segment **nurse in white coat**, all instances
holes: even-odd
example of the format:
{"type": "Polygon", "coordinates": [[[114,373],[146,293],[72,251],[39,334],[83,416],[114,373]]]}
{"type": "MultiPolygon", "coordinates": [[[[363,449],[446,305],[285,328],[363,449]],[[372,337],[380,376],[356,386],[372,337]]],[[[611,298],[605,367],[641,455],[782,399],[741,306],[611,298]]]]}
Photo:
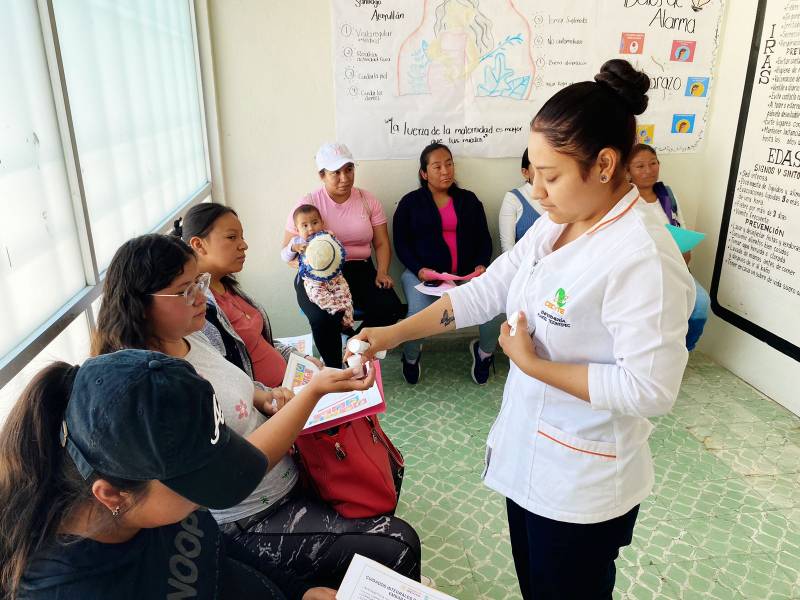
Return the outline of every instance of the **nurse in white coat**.
{"type": "Polygon", "coordinates": [[[546,212],[512,250],[500,256],[481,277],[453,290],[425,310],[388,328],[366,328],[358,337],[371,343],[370,352],[394,347],[404,341],[482,323],[501,313],[521,312],[515,336],[504,323],[499,343],[512,361],[501,408],[487,440],[485,484],[506,496],[513,556],[523,598],[611,599],[615,577],[615,560],[621,547],[630,543],[639,504],[651,491],[654,475],[647,439],[653,427],[647,418],[668,413],[676,398],[688,356],[684,342],[695,293],[692,278],[674,241],[634,186],[626,182],[625,165],[635,139],[635,116],[646,109],[649,78],[620,59],[605,63],[595,81],[573,84],[554,95],[532,120],[529,153],[534,173],[533,194],[546,212]]]}

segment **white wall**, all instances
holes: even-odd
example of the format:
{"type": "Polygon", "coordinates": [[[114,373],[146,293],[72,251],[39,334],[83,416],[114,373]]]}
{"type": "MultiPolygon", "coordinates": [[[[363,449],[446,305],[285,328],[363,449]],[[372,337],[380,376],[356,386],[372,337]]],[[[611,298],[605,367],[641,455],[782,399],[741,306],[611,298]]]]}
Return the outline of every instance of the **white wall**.
{"type": "MultiPolygon", "coordinates": [[[[313,159],[317,146],[335,136],[333,78],[331,69],[330,6],[329,0],[296,0],[289,2],[254,0],[209,0],[209,14],[215,66],[226,202],[240,213],[251,248],[241,281],[268,309],[277,335],[289,335],[307,330],[307,323],[299,313],[291,284],[292,272],[281,263],[278,256],[286,215],[295,200],[319,184],[313,159]]],[[[707,136],[700,153],[662,157],[662,173],[679,198],[688,223],[710,235],[696,253],[692,269],[708,287],[712,270],[757,0],[738,0],[726,3],[725,23],[707,136]]],[[[788,406],[797,401],[789,390],[789,380],[800,378],[800,365],[712,316],[700,348],[775,399],[788,406]]],[[[519,159],[456,159],[460,185],[474,191],[484,203],[498,249],[497,216],[503,192],[519,183],[519,159]]],[[[416,162],[399,159],[395,161],[364,161],[357,165],[356,183],[378,195],[390,218],[397,200],[416,185],[416,162]]]]}
{"type": "MultiPolygon", "coordinates": [[[[335,124],[330,29],[330,3],[326,0],[298,0],[291,2],[211,0],[209,5],[220,120],[226,201],[240,213],[251,248],[241,280],[246,288],[267,306],[277,335],[296,334],[309,327],[297,308],[291,283],[292,274],[278,257],[287,213],[296,200],[320,184],[313,157],[320,144],[335,139],[335,124]]],[[[457,159],[457,176],[461,185],[474,191],[483,201],[496,240],[498,206],[505,191],[520,184],[519,159],[457,159]]],[[[356,185],[371,191],[381,200],[390,219],[398,200],[417,185],[415,161],[364,161],[357,164],[356,185]]],[[[393,274],[399,279],[396,263],[393,274]]]]}

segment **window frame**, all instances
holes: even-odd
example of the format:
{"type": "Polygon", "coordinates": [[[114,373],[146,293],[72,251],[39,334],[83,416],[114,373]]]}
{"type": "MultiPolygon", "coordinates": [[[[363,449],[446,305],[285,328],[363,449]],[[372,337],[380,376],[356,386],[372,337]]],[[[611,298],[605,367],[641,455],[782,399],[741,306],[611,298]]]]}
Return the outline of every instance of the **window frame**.
{"type": "MultiPolygon", "coordinates": [[[[42,324],[0,359],[0,388],[2,388],[76,319],[85,314],[91,335],[95,326],[95,317],[92,303],[101,295],[105,272],[99,271],[93,243],[91,226],[71,112],[52,0],[36,0],[42,42],[45,52],[64,159],[84,271],[85,286],[42,324]]],[[[212,186],[214,201],[225,203],[222,188],[222,169],[215,88],[214,84],[207,0],[183,0],[188,2],[191,23],[206,172],[206,182],[178,207],[165,216],[150,232],[166,233],[171,227],[172,222],[196,204],[212,199],[212,186]],[[212,121],[213,129],[209,130],[208,121],[212,121]]]]}

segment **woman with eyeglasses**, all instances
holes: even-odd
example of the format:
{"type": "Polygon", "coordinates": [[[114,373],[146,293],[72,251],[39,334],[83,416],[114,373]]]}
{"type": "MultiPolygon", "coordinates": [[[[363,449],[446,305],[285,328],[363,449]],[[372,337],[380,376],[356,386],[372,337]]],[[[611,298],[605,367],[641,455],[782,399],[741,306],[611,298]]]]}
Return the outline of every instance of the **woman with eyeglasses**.
{"type": "MultiPolygon", "coordinates": [[[[173,236],[150,234],[127,241],[117,252],[108,267],[93,349],[96,355],[127,348],[147,348],[186,360],[212,385],[227,426],[260,447],[260,439],[277,438],[283,443],[283,453],[269,456],[270,469],[253,492],[235,506],[212,513],[229,540],[252,553],[266,573],[274,566],[309,584],[337,588],[353,554],[357,552],[413,578],[419,578],[420,548],[418,536],[412,527],[397,517],[385,516],[367,519],[346,519],[302,487],[294,460],[286,454],[309,415],[301,415],[302,421],[287,423],[284,413],[295,410],[295,403],[304,404],[305,388],[294,397],[287,389],[281,399],[259,389],[251,377],[212,347],[202,332],[205,323],[207,286],[214,277],[200,271],[194,252],[184,241],[173,236]]],[[[344,391],[348,387],[337,379],[324,386],[316,386],[325,392],[344,391]]],[[[353,383],[349,389],[363,389],[363,385],[353,383]]],[[[323,369],[323,374],[340,372],[333,369],[323,369]]]]}
{"type": "MultiPolygon", "coordinates": [[[[362,313],[362,327],[391,325],[404,315],[403,306],[393,289],[394,281],[388,273],[391,261],[391,247],[388,235],[387,218],[381,204],[372,193],[354,186],[355,168],[353,155],[343,143],[324,144],[316,153],[316,163],[322,186],[300,199],[289,212],[286,223],[283,247],[287,246],[298,233],[292,215],[297,206],[308,204],[316,207],[327,226],[345,247],[346,258],[342,273],[350,288],[355,311],[362,313]],[[377,265],[373,265],[371,255],[374,249],[377,265]]],[[[298,275],[294,282],[298,304],[309,321],[316,346],[326,366],[337,367],[342,365],[342,314],[330,314],[309,299],[302,280],[298,275]]]]}

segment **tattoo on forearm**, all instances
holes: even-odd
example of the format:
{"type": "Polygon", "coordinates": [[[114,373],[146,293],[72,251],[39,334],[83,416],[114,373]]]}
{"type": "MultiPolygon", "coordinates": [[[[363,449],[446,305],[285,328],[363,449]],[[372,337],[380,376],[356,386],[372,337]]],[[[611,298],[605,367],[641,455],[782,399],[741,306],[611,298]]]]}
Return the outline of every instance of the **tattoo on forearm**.
{"type": "Polygon", "coordinates": [[[455,321],[455,318],[449,314],[448,310],[444,310],[443,315],[440,321],[440,322],[445,328],[455,321]]]}

